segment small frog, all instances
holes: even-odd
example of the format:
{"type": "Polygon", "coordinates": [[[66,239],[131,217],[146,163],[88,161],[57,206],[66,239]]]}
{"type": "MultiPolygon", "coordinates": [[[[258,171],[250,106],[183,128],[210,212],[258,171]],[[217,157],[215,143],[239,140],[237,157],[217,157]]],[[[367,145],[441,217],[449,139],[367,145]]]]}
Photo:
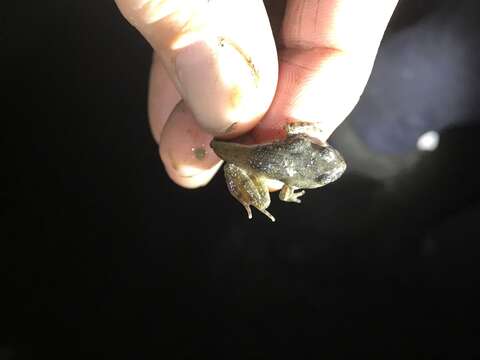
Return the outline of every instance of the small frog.
{"type": "Polygon", "coordinates": [[[281,201],[300,203],[299,197],[305,194],[305,190],[294,192],[298,189],[311,189],[321,187],[338,179],[344,172],[346,168],[346,163],[338,151],[315,136],[319,130],[315,125],[301,122],[286,125],[285,130],[287,135],[286,139],[264,144],[246,145],[214,139],[210,144],[216,154],[225,161],[224,172],[229,191],[245,208],[250,220],[252,216],[250,205],[254,206],[273,221],[276,219],[266,210],[270,204],[270,196],[266,180],[278,180],[284,184],[280,192],[279,197],[281,201]]]}

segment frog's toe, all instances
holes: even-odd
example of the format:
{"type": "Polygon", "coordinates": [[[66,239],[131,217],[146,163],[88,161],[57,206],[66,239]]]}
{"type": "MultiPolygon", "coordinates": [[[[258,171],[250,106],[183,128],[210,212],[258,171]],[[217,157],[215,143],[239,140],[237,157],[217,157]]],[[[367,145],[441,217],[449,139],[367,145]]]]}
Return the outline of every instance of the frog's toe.
{"type": "Polygon", "coordinates": [[[245,208],[247,212],[247,215],[249,219],[252,219],[252,212],[250,207],[249,204],[245,203],[242,203],[242,204],[245,208]]]}
{"type": "Polygon", "coordinates": [[[301,203],[301,199],[298,198],[302,196],[305,194],[305,191],[303,190],[297,193],[293,192],[289,200],[284,200],[287,201],[294,202],[299,204],[301,203]]]}
{"type": "Polygon", "coordinates": [[[264,214],[273,222],[275,222],[275,218],[265,209],[259,209],[259,211],[260,211],[264,214]]]}
{"type": "MultiPolygon", "coordinates": [[[[273,222],[275,222],[275,219],[267,210],[260,207],[258,207],[253,204],[252,205],[254,206],[261,212],[265,215],[273,222]]],[[[241,202],[245,209],[246,209],[248,218],[251,219],[252,219],[252,213],[251,208],[249,203],[241,202]]]]}
{"type": "Polygon", "coordinates": [[[287,185],[284,185],[281,190],[279,196],[280,200],[287,202],[292,202],[300,204],[301,202],[302,201],[298,198],[305,194],[305,190],[300,191],[296,193],[294,188],[287,185]]]}
{"type": "Polygon", "coordinates": [[[297,193],[294,192],[292,195],[291,201],[297,203],[301,204],[301,199],[298,198],[302,196],[305,194],[305,191],[303,190],[297,193]]]}

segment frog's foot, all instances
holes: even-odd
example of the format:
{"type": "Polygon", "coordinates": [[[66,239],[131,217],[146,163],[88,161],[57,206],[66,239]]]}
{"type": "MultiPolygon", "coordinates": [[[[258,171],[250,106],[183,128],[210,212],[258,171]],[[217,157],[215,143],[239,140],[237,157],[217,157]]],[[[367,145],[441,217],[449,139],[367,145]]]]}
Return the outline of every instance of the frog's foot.
{"type": "Polygon", "coordinates": [[[324,141],[320,140],[324,137],[324,132],[318,123],[298,121],[296,122],[289,123],[284,126],[285,133],[289,136],[300,134],[307,135],[322,142],[324,141]]]}
{"type": "MultiPolygon", "coordinates": [[[[247,212],[247,215],[249,219],[252,219],[252,212],[250,206],[250,204],[234,196],[245,208],[247,212]]],[[[275,218],[265,209],[257,208],[258,210],[264,214],[273,222],[275,222],[275,218]]]]}
{"type": "MultiPolygon", "coordinates": [[[[268,217],[272,222],[275,222],[275,218],[265,209],[262,209],[258,208],[258,210],[268,217]]],[[[251,217],[250,218],[251,220],[251,217]]]]}
{"type": "Polygon", "coordinates": [[[279,196],[280,200],[287,202],[290,202],[301,203],[301,200],[298,198],[305,194],[304,190],[301,191],[296,193],[294,188],[287,185],[284,185],[281,190],[279,196]]]}
{"type": "Polygon", "coordinates": [[[253,218],[250,206],[253,206],[264,214],[274,223],[275,219],[266,209],[270,204],[270,197],[268,188],[264,182],[260,178],[253,176],[249,176],[249,174],[241,168],[228,162],[224,167],[224,171],[228,189],[232,195],[234,197],[245,207],[249,219],[253,218]]]}

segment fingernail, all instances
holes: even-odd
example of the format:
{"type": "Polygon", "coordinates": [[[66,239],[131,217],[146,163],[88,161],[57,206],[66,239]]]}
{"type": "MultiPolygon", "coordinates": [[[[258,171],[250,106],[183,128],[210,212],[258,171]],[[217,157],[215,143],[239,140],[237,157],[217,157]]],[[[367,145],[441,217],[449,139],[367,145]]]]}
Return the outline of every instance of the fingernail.
{"type": "Polygon", "coordinates": [[[178,52],[175,62],[175,69],[181,92],[184,99],[191,109],[200,125],[209,132],[217,135],[222,134],[232,129],[233,124],[236,129],[256,118],[264,105],[258,106],[259,76],[251,59],[236,46],[222,37],[218,37],[210,41],[199,41],[189,45],[178,52]]]}

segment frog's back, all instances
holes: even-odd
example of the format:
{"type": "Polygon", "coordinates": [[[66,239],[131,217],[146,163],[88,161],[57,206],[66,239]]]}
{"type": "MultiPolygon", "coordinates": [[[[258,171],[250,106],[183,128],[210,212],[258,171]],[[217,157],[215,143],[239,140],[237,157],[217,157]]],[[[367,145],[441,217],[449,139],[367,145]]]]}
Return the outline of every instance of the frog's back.
{"type": "Polygon", "coordinates": [[[309,137],[302,135],[289,136],[285,141],[263,145],[255,149],[252,155],[249,159],[249,167],[254,171],[262,173],[265,177],[272,179],[279,180],[288,185],[303,188],[307,188],[316,187],[316,178],[325,171],[327,163],[322,155],[327,147],[314,143],[309,137]]]}
{"type": "Polygon", "coordinates": [[[299,156],[304,156],[304,152],[308,147],[308,143],[303,138],[303,136],[296,135],[290,137],[285,140],[264,144],[246,145],[233,142],[223,141],[214,139],[210,144],[216,154],[228,163],[232,163],[250,172],[271,172],[272,176],[280,173],[276,172],[283,166],[286,160],[291,166],[299,156]]]}

